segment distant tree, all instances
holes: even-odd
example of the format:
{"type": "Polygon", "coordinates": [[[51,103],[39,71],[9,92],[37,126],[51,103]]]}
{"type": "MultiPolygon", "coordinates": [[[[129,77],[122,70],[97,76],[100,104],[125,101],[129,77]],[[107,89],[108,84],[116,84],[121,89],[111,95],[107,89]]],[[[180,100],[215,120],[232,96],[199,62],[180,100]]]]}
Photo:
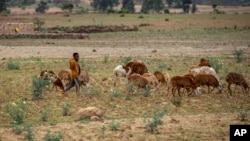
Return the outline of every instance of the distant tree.
{"type": "Polygon", "coordinates": [[[6,11],[7,9],[7,2],[6,4],[7,0],[0,0],[0,12],[6,11]]]}
{"type": "Polygon", "coordinates": [[[74,5],[70,3],[66,4],[63,4],[62,9],[63,10],[68,10],[69,12],[73,12],[72,11],[74,7],[74,5]]]}
{"type": "Polygon", "coordinates": [[[8,6],[15,7],[13,6],[23,7],[28,6],[34,4],[35,4],[36,0],[7,0],[8,4],[8,6]]]}
{"type": "Polygon", "coordinates": [[[122,3],[122,9],[126,9],[127,10],[131,13],[134,13],[135,11],[134,4],[133,0],[123,0],[122,3]]]}
{"type": "Polygon", "coordinates": [[[196,4],[194,3],[193,2],[191,12],[194,14],[197,10],[196,4]]]}
{"type": "Polygon", "coordinates": [[[157,12],[158,12],[164,8],[163,1],[161,0],[144,0],[142,4],[141,12],[143,13],[147,13],[151,10],[153,10],[157,12]]]}
{"type": "Polygon", "coordinates": [[[42,2],[41,0],[35,10],[37,13],[45,13],[45,11],[49,9],[49,7],[47,3],[48,2],[46,2],[42,0],[42,2]]]}
{"type": "Polygon", "coordinates": [[[190,0],[182,0],[182,4],[184,4],[182,6],[183,10],[185,13],[189,13],[190,8],[190,4],[193,2],[190,0]]]}
{"type": "Polygon", "coordinates": [[[166,0],[166,4],[167,3],[169,8],[172,7],[174,0],[166,0]]]}
{"type": "Polygon", "coordinates": [[[117,0],[93,0],[93,2],[91,2],[91,6],[96,10],[106,11],[108,8],[113,9],[113,7],[118,5],[119,3],[119,1],[117,0]]]}

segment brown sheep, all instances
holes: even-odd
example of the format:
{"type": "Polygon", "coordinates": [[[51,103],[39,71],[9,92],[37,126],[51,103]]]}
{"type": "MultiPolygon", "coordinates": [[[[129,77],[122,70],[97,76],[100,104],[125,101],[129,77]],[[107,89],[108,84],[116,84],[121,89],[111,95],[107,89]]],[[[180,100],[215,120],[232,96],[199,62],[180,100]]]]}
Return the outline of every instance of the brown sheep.
{"type": "Polygon", "coordinates": [[[89,85],[89,76],[87,70],[83,69],[81,69],[81,71],[78,77],[78,79],[80,83],[81,84],[85,85],[88,89],[89,85]]]}
{"type": "Polygon", "coordinates": [[[69,71],[65,70],[60,70],[57,75],[58,75],[58,78],[65,82],[69,83],[71,80],[71,75],[69,71]]]}
{"type": "Polygon", "coordinates": [[[170,82],[172,86],[172,92],[174,97],[175,95],[176,88],[178,91],[179,97],[180,95],[180,88],[191,89],[193,90],[196,95],[197,95],[199,90],[198,91],[197,86],[190,77],[184,76],[173,76],[170,81],[170,82]]]}
{"type": "Polygon", "coordinates": [[[128,75],[134,74],[138,74],[143,75],[144,73],[148,73],[148,70],[145,64],[141,62],[137,61],[135,61],[127,63],[125,66],[122,67],[126,70],[127,73],[129,71],[129,67],[131,69],[131,73],[128,75]]]}
{"type": "Polygon", "coordinates": [[[57,91],[57,87],[58,87],[62,90],[64,90],[64,87],[61,80],[57,77],[55,73],[52,71],[43,70],[42,72],[41,70],[40,77],[45,80],[49,80],[53,82],[52,91],[55,86],[57,91]]]}
{"type": "Polygon", "coordinates": [[[168,79],[169,75],[167,74],[163,74],[163,73],[159,71],[155,71],[154,74],[157,79],[159,83],[163,84],[167,84],[169,77],[168,79]]]}
{"type": "Polygon", "coordinates": [[[210,61],[203,58],[202,59],[201,57],[200,62],[198,66],[203,67],[201,66],[206,66],[211,67],[210,63],[208,62],[210,61]]]}
{"type": "Polygon", "coordinates": [[[158,85],[158,81],[154,74],[148,73],[144,73],[142,76],[148,80],[149,84],[154,85],[152,86],[157,86],[158,85]]]}
{"type": "Polygon", "coordinates": [[[243,90],[244,87],[245,92],[249,92],[249,87],[246,81],[242,75],[238,73],[233,72],[229,72],[231,73],[228,73],[226,77],[226,81],[228,82],[228,90],[231,94],[232,93],[231,88],[230,89],[231,84],[235,84],[236,86],[234,92],[236,89],[237,85],[241,86],[243,90]]]}
{"type": "Polygon", "coordinates": [[[208,87],[208,94],[210,91],[210,86],[214,87],[213,88],[212,90],[211,93],[214,89],[214,88],[218,88],[221,93],[221,86],[218,80],[214,75],[208,74],[199,74],[195,76],[194,79],[195,84],[199,87],[205,85],[208,87]]]}
{"type": "Polygon", "coordinates": [[[149,83],[149,81],[144,77],[138,74],[133,74],[128,77],[128,82],[131,83],[131,82],[136,84],[139,88],[146,88],[146,87],[149,83]]]}

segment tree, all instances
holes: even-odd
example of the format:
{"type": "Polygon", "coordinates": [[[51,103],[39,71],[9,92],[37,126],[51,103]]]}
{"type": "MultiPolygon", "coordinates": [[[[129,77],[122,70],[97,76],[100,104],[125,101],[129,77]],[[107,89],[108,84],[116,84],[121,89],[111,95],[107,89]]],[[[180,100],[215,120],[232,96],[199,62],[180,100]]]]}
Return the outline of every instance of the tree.
{"type": "Polygon", "coordinates": [[[35,0],[7,0],[8,2],[8,6],[10,6],[15,7],[13,6],[23,7],[31,5],[35,3],[35,0]]]}
{"type": "Polygon", "coordinates": [[[118,5],[119,3],[119,1],[117,0],[93,0],[93,2],[91,2],[91,6],[96,10],[99,10],[104,11],[108,9],[108,8],[113,9],[113,7],[118,5]]]}
{"type": "Polygon", "coordinates": [[[35,11],[38,13],[45,13],[45,11],[49,9],[49,6],[46,4],[48,3],[42,0],[41,2],[40,0],[40,2],[36,8],[35,11]]]}
{"type": "Polygon", "coordinates": [[[7,11],[7,3],[6,5],[7,0],[0,0],[0,12],[7,11]]]}
{"type": "Polygon", "coordinates": [[[66,4],[63,4],[62,9],[63,10],[68,10],[69,12],[73,12],[72,11],[74,7],[74,5],[70,3],[66,4]]]}
{"type": "Polygon", "coordinates": [[[196,4],[194,3],[193,2],[191,12],[194,14],[197,10],[196,4]]]}
{"type": "Polygon", "coordinates": [[[136,12],[135,11],[134,7],[134,3],[133,0],[123,0],[122,3],[122,9],[125,9],[132,13],[136,12]]]}
{"type": "Polygon", "coordinates": [[[190,0],[182,0],[182,5],[183,3],[182,8],[183,6],[183,10],[185,13],[189,13],[190,8],[190,4],[193,2],[190,0]]]}
{"type": "Polygon", "coordinates": [[[174,0],[166,0],[166,4],[167,3],[169,8],[172,7],[174,0]]]}
{"type": "Polygon", "coordinates": [[[157,12],[158,12],[164,8],[163,1],[161,0],[144,0],[142,4],[142,7],[141,12],[143,13],[147,13],[151,10],[153,10],[157,12]]]}

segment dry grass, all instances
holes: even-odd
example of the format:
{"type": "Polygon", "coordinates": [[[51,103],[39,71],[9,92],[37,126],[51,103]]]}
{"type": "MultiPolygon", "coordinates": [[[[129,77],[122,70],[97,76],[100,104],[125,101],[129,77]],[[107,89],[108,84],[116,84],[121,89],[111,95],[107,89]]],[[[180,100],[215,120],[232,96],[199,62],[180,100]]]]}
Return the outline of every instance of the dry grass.
{"type": "MultiPolygon", "coordinates": [[[[146,15],[142,22],[136,14],[125,16],[127,25],[132,25],[142,23],[149,23],[154,25],[142,28],[141,31],[135,32],[92,34],[90,40],[35,40],[23,39],[1,40],[0,54],[1,58],[0,63],[0,110],[0,140],[23,140],[25,134],[17,135],[11,130],[13,125],[4,111],[4,105],[9,102],[13,102],[22,99],[27,101],[28,109],[24,123],[32,124],[32,129],[36,140],[42,140],[48,129],[53,133],[64,133],[64,140],[132,140],[137,141],[144,140],[229,140],[229,124],[249,124],[250,118],[247,114],[247,120],[242,122],[238,118],[238,111],[249,108],[250,99],[249,94],[245,94],[239,89],[231,96],[227,93],[225,77],[229,71],[235,71],[243,74],[250,83],[249,68],[250,64],[249,51],[249,29],[244,29],[244,26],[249,26],[249,15],[146,15]],[[219,74],[223,84],[223,94],[214,93],[188,96],[183,95],[180,108],[171,103],[172,95],[165,87],[151,93],[149,97],[143,97],[143,90],[136,89],[132,94],[129,100],[125,100],[127,93],[125,84],[113,86],[113,75],[112,71],[115,66],[122,63],[122,57],[130,56],[137,59],[144,60],[151,72],[157,69],[159,65],[164,62],[168,73],[172,76],[186,74],[189,67],[198,63],[201,57],[216,57],[222,65],[219,74]],[[62,69],[68,69],[68,59],[74,51],[78,51],[90,75],[91,89],[82,89],[80,98],[76,96],[73,88],[69,93],[67,98],[61,99],[59,91],[47,91],[45,97],[41,100],[33,100],[31,92],[32,77],[39,74],[42,69],[50,69],[56,72],[62,69]],[[90,106],[97,106],[105,110],[104,123],[86,121],[74,122],[74,114],[79,107],[87,107],[90,106]],[[159,126],[159,134],[153,134],[146,132],[144,118],[145,114],[151,115],[156,110],[169,113],[163,119],[163,124],[159,126]],[[237,63],[233,56],[233,52],[235,48],[243,49],[244,57],[242,63],[237,63]],[[10,56],[15,61],[20,62],[20,70],[7,70],[7,63],[10,56]],[[41,111],[49,107],[51,111],[46,122],[41,122],[41,111]],[[70,116],[62,116],[62,106],[66,103],[70,104],[70,116]],[[109,131],[109,126],[113,121],[120,123],[120,129],[115,132],[109,131]],[[120,95],[112,98],[113,91],[118,91],[120,95]],[[109,56],[107,63],[103,63],[105,55],[109,56]],[[240,27],[237,29],[230,28],[236,24],[240,27]],[[171,20],[168,22],[163,21],[167,16],[171,20]],[[157,53],[150,53],[156,48],[157,53]],[[223,29],[226,25],[230,29],[223,29]]],[[[65,25],[80,25],[83,18],[84,24],[94,24],[91,18],[97,19],[99,24],[102,20],[104,24],[121,24],[119,15],[111,15],[105,16],[98,14],[88,14],[84,15],[71,15],[72,22],[65,25]]],[[[43,15],[39,18],[45,19],[46,27],[54,26],[63,22],[67,18],[62,15],[43,15]],[[53,21],[53,17],[58,19],[53,21]]],[[[30,21],[35,15],[19,17],[4,17],[3,21],[12,21],[19,22],[30,21]]]]}

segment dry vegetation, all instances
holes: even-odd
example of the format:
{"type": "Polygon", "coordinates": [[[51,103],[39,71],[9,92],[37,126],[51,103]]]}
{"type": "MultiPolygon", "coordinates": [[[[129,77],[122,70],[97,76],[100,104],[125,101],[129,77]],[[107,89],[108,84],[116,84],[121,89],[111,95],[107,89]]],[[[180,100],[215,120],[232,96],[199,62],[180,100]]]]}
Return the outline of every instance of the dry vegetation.
{"type": "MultiPolygon", "coordinates": [[[[0,140],[27,140],[28,128],[21,135],[17,135],[13,130],[14,125],[5,111],[5,105],[20,100],[25,100],[28,107],[23,123],[19,126],[31,125],[31,130],[36,140],[43,140],[49,129],[55,135],[63,133],[63,140],[132,140],[136,141],[155,140],[229,140],[229,124],[249,124],[250,116],[247,111],[246,116],[242,121],[242,112],[249,109],[250,97],[249,93],[245,94],[239,88],[231,95],[227,92],[225,78],[226,74],[231,71],[239,72],[245,76],[247,82],[250,83],[250,40],[250,21],[249,14],[219,15],[210,14],[206,15],[143,15],[144,19],[138,18],[140,14],[126,15],[122,18],[117,14],[112,15],[93,14],[64,16],[60,14],[38,15],[45,23],[45,27],[52,27],[58,25],[68,26],[101,24],[106,25],[138,25],[146,22],[151,26],[139,27],[139,31],[133,32],[101,33],[90,34],[90,40],[31,39],[0,39],[0,48],[0,105],[0,140]],[[190,66],[198,63],[201,57],[217,60],[217,65],[221,65],[218,74],[223,84],[223,90],[221,94],[213,93],[203,93],[197,96],[188,96],[184,94],[181,99],[173,98],[171,92],[165,87],[161,87],[158,91],[154,91],[147,97],[143,96],[146,91],[137,89],[128,95],[129,88],[125,83],[118,86],[113,86],[114,76],[112,72],[114,67],[125,62],[129,58],[144,60],[150,71],[161,70],[168,72],[171,76],[186,74],[190,66]],[[89,89],[82,88],[80,97],[76,97],[74,88],[68,93],[68,98],[62,99],[59,91],[46,91],[43,99],[37,100],[32,99],[31,89],[33,76],[38,75],[43,68],[57,72],[63,69],[68,69],[68,60],[76,50],[80,53],[81,63],[89,72],[91,85],[89,89]],[[74,113],[81,107],[88,107],[97,106],[105,111],[103,122],[94,122],[87,119],[78,122],[74,122],[74,113]],[[162,124],[157,127],[158,131],[153,134],[147,131],[146,117],[151,117],[156,111],[164,113],[162,124]],[[235,49],[243,51],[243,60],[237,64],[234,53],[235,49]],[[13,62],[18,63],[20,67],[11,71],[6,67],[11,57],[13,62]],[[41,114],[45,109],[49,109],[47,121],[41,121],[41,114]],[[63,106],[68,105],[69,111],[68,116],[63,116],[63,106]]],[[[31,22],[36,15],[25,15],[21,16],[13,16],[1,17],[1,22],[31,22]]]]}

